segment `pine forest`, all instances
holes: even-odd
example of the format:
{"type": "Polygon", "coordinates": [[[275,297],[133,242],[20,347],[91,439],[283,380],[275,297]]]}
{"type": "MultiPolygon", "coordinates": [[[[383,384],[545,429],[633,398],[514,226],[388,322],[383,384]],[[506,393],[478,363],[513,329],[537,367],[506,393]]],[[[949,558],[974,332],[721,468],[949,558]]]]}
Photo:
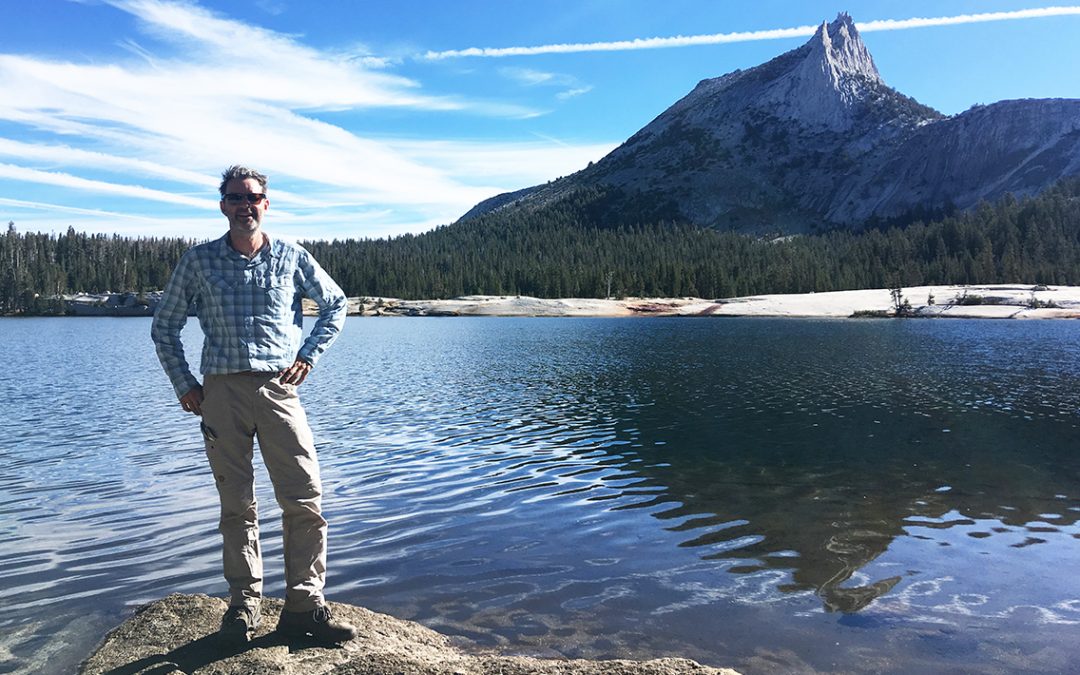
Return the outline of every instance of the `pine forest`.
{"type": "MultiPolygon", "coordinates": [[[[596,195],[582,195],[547,210],[503,215],[497,212],[423,233],[389,238],[301,241],[350,296],[434,300],[465,295],[524,295],[540,297],[680,297],[723,298],[772,293],[796,293],[938,284],[1018,283],[1080,285],[1080,179],[1068,179],[1032,198],[1004,200],[930,221],[876,225],[860,231],[836,230],[797,236],[754,237],[674,222],[625,223],[598,226],[589,218],[588,207],[596,195]]],[[[179,238],[134,238],[69,231],[61,234],[22,233],[11,223],[0,239],[0,314],[44,314],[60,312],[59,296],[76,293],[145,292],[162,289],[181,254],[196,241],[179,238]]]]}

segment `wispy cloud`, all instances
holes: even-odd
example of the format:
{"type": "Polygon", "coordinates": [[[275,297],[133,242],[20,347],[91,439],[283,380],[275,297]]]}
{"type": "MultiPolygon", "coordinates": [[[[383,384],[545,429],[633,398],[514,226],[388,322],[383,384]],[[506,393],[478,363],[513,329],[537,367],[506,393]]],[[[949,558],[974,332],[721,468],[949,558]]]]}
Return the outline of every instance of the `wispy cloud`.
{"type": "Polygon", "coordinates": [[[545,86],[564,87],[564,90],[555,94],[555,98],[562,101],[587,93],[594,88],[590,85],[584,85],[574,76],[568,74],[547,72],[527,68],[513,67],[505,67],[498,70],[500,74],[525,86],[545,86]]]}
{"type": "MultiPolygon", "coordinates": [[[[82,62],[0,53],[0,91],[19,93],[0,97],[0,122],[17,131],[0,136],[0,180],[20,187],[17,198],[0,202],[21,212],[21,222],[45,222],[45,211],[113,222],[123,210],[142,227],[153,220],[160,228],[201,221],[216,229],[216,172],[239,160],[270,174],[275,222],[298,236],[335,236],[339,233],[421,231],[453,220],[477,202],[507,187],[506,173],[476,166],[472,161],[455,162],[439,143],[426,150],[385,138],[366,137],[330,122],[329,111],[399,108],[422,112],[492,115],[517,118],[540,114],[530,108],[425,93],[417,81],[384,71],[390,63],[356,49],[350,54],[315,49],[294,38],[228,18],[189,2],[158,0],[106,0],[107,4],[138,19],[141,36],[121,38],[119,46],[133,58],[110,63],[82,62]],[[106,208],[85,208],[87,196],[109,198],[106,208]]],[[[555,163],[547,151],[531,143],[488,145],[478,143],[474,149],[506,169],[512,160],[525,185],[549,178],[538,172],[555,163]]]]}
{"type": "MultiPolygon", "coordinates": [[[[427,52],[419,57],[426,60],[437,60],[467,57],[503,57],[651,49],[670,48],[782,39],[812,36],[817,29],[817,24],[789,28],[684,36],[637,38],[628,40],[585,43],[573,43],[493,48],[472,48],[427,52]]],[[[999,21],[1007,21],[1073,15],[1080,15],[1080,6],[1054,6],[1043,8],[941,17],[857,22],[856,26],[860,32],[887,31],[999,21]]]]}
{"type": "Polygon", "coordinates": [[[500,144],[458,141],[394,142],[394,148],[404,155],[425,165],[448,170],[453,169],[483,184],[501,180],[520,186],[530,185],[529,180],[539,173],[547,179],[571,173],[604,156],[616,147],[615,143],[572,144],[552,137],[540,136],[542,142],[520,142],[500,144]]]}
{"type": "Polygon", "coordinates": [[[567,100],[590,92],[594,88],[591,86],[582,86],[563,91],[556,94],[556,98],[560,100],[567,100]]]}
{"type": "Polygon", "coordinates": [[[33,209],[51,212],[57,211],[67,213],[102,217],[137,220],[149,223],[155,221],[153,217],[116,211],[111,211],[70,206],[59,204],[39,202],[0,197],[0,205],[12,206],[25,209],[33,209]]]}
{"type": "Polygon", "coordinates": [[[203,173],[134,158],[123,157],[100,152],[84,150],[61,144],[28,143],[0,137],[0,158],[5,157],[25,161],[34,161],[52,165],[62,165],[70,167],[92,167],[97,169],[157,177],[188,184],[203,189],[212,189],[216,187],[217,182],[214,178],[203,173]]]}
{"type": "Polygon", "coordinates": [[[0,163],[0,178],[30,182],[86,191],[102,194],[110,194],[130,198],[134,198],[206,209],[213,209],[217,207],[217,200],[195,198],[170,192],[153,189],[137,185],[128,185],[88,179],[61,172],[48,172],[4,163],[0,163]]]}
{"type": "Polygon", "coordinates": [[[563,86],[575,83],[577,79],[569,75],[540,71],[534,69],[515,67],[505,67],[498,70],[501,75],[526,86],[537,86],[550,85],[563,86]]]}
{"type": "Polygon", "coordinates": [[[274,15],[278,15],[284,12],[286,8],[285,3],[277,0],[255,0],[255,5],[269,14],[274,15]]]}

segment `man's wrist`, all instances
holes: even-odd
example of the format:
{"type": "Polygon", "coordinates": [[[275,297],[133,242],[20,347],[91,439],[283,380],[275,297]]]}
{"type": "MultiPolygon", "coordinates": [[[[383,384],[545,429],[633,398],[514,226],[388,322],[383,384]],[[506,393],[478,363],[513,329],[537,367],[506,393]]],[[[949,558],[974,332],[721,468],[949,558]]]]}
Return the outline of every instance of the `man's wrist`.
{"type": "Polygon", "coordinates": [[[201,388],[201,383],[190,374],[186,374],[179,380],[173,382],[174,390],[178,399],[182,397],[195,388],[201,388]]]}

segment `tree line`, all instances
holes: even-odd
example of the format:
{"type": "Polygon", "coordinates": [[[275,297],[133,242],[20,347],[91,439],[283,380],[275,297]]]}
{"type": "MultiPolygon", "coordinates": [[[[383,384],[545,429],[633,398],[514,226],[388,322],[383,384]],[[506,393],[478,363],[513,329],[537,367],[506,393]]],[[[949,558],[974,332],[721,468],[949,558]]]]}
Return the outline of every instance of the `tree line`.
{"type": "MultiPolygon", "coordinates": [[[[1080,178],[1055,184],[1036,197],[1019,200],[1010,197],[932,221],[768,239],[669,222],[597,226],[587,211],[598,196],[584,193],[543,210],[491,214],[424,233],[387,238],[302,242],[350,296],[432,299],[475,294],[550,297],[601,297],[616,296],[721,298],[770,293],[793,293],[938,284],[1018,283],[1080,285],[1080,178]]],[[[63,293],[155,290],[162,289],[179,257],[194,241],[180,238],[136,238],[78,233],[71,229],[62,235],[21,233],[11,223],[0,244],[0,314],[50,311],[49,298],[63,293]]]]}
{"type": "Polygon", "coordinates": [[[929,222],[875,227],[861,231],[833,230],[821,234],[767,239],[670,222],[599,227],[587,211],[597,198],[587,193],[540,211],[490,214],[418,235],[375,240],[316,241],[303,243],[350,295],[416,299],[478,294],[550,297],[595,297],[618,296],[719,298],[768,293],[799,293],[906,285],[995,283],[1080,284],[1080,178],[1054,185],[1035,198],[1018,200],[1011,197],[929,222]]]}
{"type": "Polygon", "coordinates": [[[58,309],[57,296],[81,292],[94,293],[156,290],[163,288],[179,258],[196,241],[182,238],[131,238],[114,235],[80,233],[69,227],[66,233],[60,235],[41,233],[19,233],[14,222],[9,221],[6,233],[0,237],[0,314],[31,313],[52,313],[58,309]]]}

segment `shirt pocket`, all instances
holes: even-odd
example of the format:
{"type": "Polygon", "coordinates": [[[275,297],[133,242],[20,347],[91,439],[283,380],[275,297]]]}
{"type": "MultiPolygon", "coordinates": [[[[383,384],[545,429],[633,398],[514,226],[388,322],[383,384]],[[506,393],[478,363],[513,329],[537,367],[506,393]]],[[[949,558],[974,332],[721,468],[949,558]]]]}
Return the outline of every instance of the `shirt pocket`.
{"type": "Polygon", "coordinates": [[[229,277],[215,272],[207,272],[205,276],[205,282],[203,292],[203,302],[207,307],[219,309],[231,304],[235,293],[235,285],[229,277]]]}
{"type": "Polygon", "coordinates": [[[255,280],[255,284],[265,296],[266,307],[272,311],[281,311],[290,309],[293,305],[296,289],[293,279],[293,275],[289,273],[281,274],[268,273],[264,275],[259,275],[255,280]]]}
{"type": "Polygon", "coordinates": [[[207,282],[211,290],[216,290],[219,292],[231,292],[234,286],[233,282],[225,276],[214,272],[209,272],[206,276],[207,282]]]}

